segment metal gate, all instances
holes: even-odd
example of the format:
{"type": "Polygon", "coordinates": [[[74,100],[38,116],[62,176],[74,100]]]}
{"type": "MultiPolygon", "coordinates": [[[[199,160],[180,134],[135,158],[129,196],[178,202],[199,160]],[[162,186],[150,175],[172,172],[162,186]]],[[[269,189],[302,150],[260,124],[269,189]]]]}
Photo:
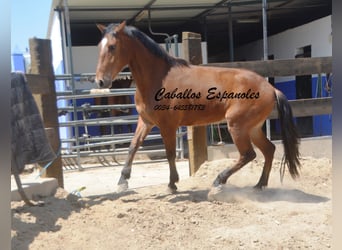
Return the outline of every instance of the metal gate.
{"type": "MultiPolygon", "coordinates": [[[[58,111],[60,115],[69,115],[70,121],[60,122],[58,126],[69,128],[72,132],[68,138],[61,138],[61,151],[64,168],[76,168],[82,170],[81,157],[96,157],[98,163],[107,166],[117,163],[116,156],[120,155],[124,155],[128,153],[128,146],[132,139],[134,134],[133,132],[127,133],[115,133],[114,126],[119,125],[136,125],[138,120],[138,114],[103,118],[91,117],[89,113],[95,113],[102,110],[121,109],[131,109],[135,110],[135,104],[92,105],[86,102],[75,105],[77,100],[100,97],[123,96],[134,96],[136,88],[114,89],[92,89],[76,90],[73,86],[70,91],[57,92],[57,100],[68,100],[69,104],[64,107],[59,107],[58,111]],[[89,127],[107,126],[111,126],[111,133],[108,135],[97,135],[89,132],[89,127]],[[79,133],[81,127],[84,131],[83,135],[79,133]]],[[[165,151],[161,136],[158,129],[154,129],[144,140],[149,143],[145,143],[139,149],[137,153],[149,154],[150,153],[163,153],[165,151]]],[[[186,133],[186,127],[180,127],[177,132],[177,145],[176,150],[178,159],[184,158],[184,137],[186,133]]],[[[95,74],[79,74],[74,76],[68,75],[60,75],[56,76],[56,80],[93,81],[95,74]]],[[[127,77],[131,75],[126,73],[121,73],[118,77],[127,77]]]]}

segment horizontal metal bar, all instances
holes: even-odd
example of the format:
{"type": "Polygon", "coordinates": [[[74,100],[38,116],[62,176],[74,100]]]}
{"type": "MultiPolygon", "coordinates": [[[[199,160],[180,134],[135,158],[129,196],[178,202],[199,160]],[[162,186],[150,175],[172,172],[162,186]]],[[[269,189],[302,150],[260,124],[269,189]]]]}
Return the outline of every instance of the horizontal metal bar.
{"type": "Polygon", "coordinates": [[[117,96],[121,96],[134,95],[136,90],[135,88],[123,88],[121,89],[99,89],[85,90],[77,91],[74,93],[71,92],[73,91],[69,91],[57,92],[57,100],[64,99],[82,99],[89,98],[104,97],[117,96]]]}
{"type": "MultiPolygon", "coordinates": [[[[189,9],[192,10],[197,9],[201,9],[205,10],[206,9],[227,8],[227,5],[231,6],[252,5],[259,4],[261,5],[260,1],[255,0],[247,1],[240,1],[225,3],[229,0],[225,1],[222,1],[222,4],[216,4],[218,3],[210,4],[190,4],[184,5],[180,4],[166,5],[153,5],[148,8],[152,11],[155,10],[161,11],[178,10],[185,10],[189,9]]],[[[76,7],[70,6],[69,9],[70,12],[94,11],[140,11],[144,9],[144,6],[134,7],[136,6],[130,7],[113,7],[109,6],[103,7],[76,7]]],[[[269,3],[284,2],[284,0],[268,0],[269,3]]],[[[57,11],[61,10],[60,8],[56,8],[57,11]]]]}
{"type": "MultiPolygon", "coordinates": [[[[72,150],[75,150],[84,148],[97,147],[109,145],[114,145],[118,144],[129,143],[131,142],[131,138],[125,138],[127,139],[122,139],[109,141],[96,143],[89,144],[85,144],[77,146],[73,146],[69,148],[72,150]]],[[[162,137],[159,135],[148,135],[145,140],[152,140],[159,139],[162,137]]]]}
{"type": "MultiPolygon", "coordinates": [[[[134,133],[122,133],[124,134],[108,135],[96,136],[84,137],[80,137],[78,138],[82,141],[87,141],[91,142],[94,141],[101,141],[106,140],[104,141],[119,139],[130,137],[132,138],[134,135],[134,133]]],[[[74,138],[61,138],[62,142],[74,142],[77,140],[74,138]]]]}
{"type": "MultiPolygon", "coordinates": [[[[56,74],[55,76],[55,80],[68,80],[80,78],[87,78],[94,77],[97,75],[94,73],[82,73],[78,74],[56,74]]],[[[117,79],[121,79],[126,77],[130,77],[132,76],[131,72],[120,72],[116,78],[117,79]]]]}
{"type": "MultiPolygon", "coordinates": [[[[117,140],[127,138],[133,138],[134,134],[135,133],[125,133],[121,134],[107,135],[99,136],[79,137],[79,140],[82,142],[87,142],[102,141],[106,141],[117,140]]],[[[76,141],[76,139],[74,138],[61,138],[61,142],[66,143],[72,143],[76,141]]],[[[179,130],[177,130],[176,136],[179,137],[183,136],[187,134],[187,132],[186,130],[179,132],[179,130]]],[[[155,132],[150,134],[149,135],[149,136],[160,135],[159,133],[155,132]]]]}
{"type": "MultiPolygon", "coordinates": [[[[103,152],[85,151],[80,151],[80,156],[82,157],[86,157],[105,156],[124,155],[128,154],[128,148],[126,148],[126,151],[115,151],[103,152]]],[[[140,154],[159,153],[164,153],[165,151],[165,149],[155,149],[149,150],[139,149],[136,153],[136,154],[140,154]]],[[[66,153],[62,154],[62,158],[76,158],[77,156],[77,154],[64,154],[66,153]]],[[[176,152],[181,152],[182,150],[178,148],[177,147],[176,152]]]]}
{"type": "MultiPolygon", "coordinates": [[[[79,111],[89,111],[96,110],[113,109],[131,108],[135,108],[135,104],[114,104],[112,105],[90,105],[85,107],[79,106],[78,106],[75,108],[79,111]]],[[[61,111],[73,111],[75,107],[71,106],[67,106],[65,107],[59,107],[58,110],[61,111]]]]}
{"type": "Polygon", "coordinates": [[[137,123],[138,119],[138,115],[129,115],[127,116],[119,116],[107,118],[99,118],[80,120],[76,120],[64,122],[59,122],[59,126],[62,127],[75,126],[86,125],[90,126],[103,125],[118,125],[133,124],[137,123]]]}
{"type": "MultiPolygon", "coordinates": [[[[112,136],[101,136],[91,137],[93,136],[87,137],[79,137],[79,141],[82,143],[90,143],[98,141],[108,141],[119,140],[127,138],[131,140],[133,138],[134,134],[135,133],[127,133],[129,134],[122,135],[120,134],[112,136]]],[[[77,140],[74,138],[61,138],[61,143],[73,143],[77,140]]],[[[179,137],[181,137],[187,134],[187,131],[182,131],[184,132],[177,132],[176,136],[179,137]]],[[[160,134],[151,134],[144,140],[149,140],[150,136],[157,136],[157,135],[161,138],[162,138],[160,134]]],[[[151,140],[155,139],[156,138],[152,138],[151,140]]]]}

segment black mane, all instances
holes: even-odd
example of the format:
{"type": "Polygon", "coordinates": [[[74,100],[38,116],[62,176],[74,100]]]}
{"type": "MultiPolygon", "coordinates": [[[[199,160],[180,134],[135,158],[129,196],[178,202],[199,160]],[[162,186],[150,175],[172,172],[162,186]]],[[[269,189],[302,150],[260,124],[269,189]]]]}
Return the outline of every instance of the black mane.
{"type": "MultiPolygon", "coordinates": [[[[136,28],[132,26],[126,26],[124,30],[125,34],[140,41],[144,46],[146,48],[153,54],[158,57],[162,58],[164,60],[171,66],[189,66],[189,63],[185,60],[180,58],[176,58],[169,55],[166,50],[165,50],[158,44],[145,34],[136,28]]],[[[105,33],[109,33],[112,32],[114,36],[116,34],[114,33],[113,32],[113,28],[119,24],[111,24],[106,27],[105,33]]]]}

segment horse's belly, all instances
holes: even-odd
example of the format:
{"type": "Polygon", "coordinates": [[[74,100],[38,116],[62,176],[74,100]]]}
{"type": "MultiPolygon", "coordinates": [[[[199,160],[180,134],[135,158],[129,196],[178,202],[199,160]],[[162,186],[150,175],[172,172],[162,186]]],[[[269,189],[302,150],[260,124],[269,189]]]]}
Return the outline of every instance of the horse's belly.
{"type": "Polygon", "coordinates": [[[225,116],[225,107],[212,107],[206,103],[193,103],[186,102],[174,103],[170,103],[159,103],[155,104],[152,108],[141,108],[137,109],[139,114],[146,121],[159,127],[163,127],[168,125],[175,126],[184,126],[201,125],[213,123],[218,122],[223,120],[225,116]]]}
{"type": "Polygon", "coordinates": [[[205,104],[200,104],[197,106],[191,106],[191,105],[184,107],[188,109],[184,110],[180,110],[177,115],[175,114],[177,116],[181,117],[180,121],[179,121],[181,126],[202,125],[218,122],[223,120],[225,116],[225,109],[218,107],[214,108],[209,106],[205,104]]]}
{"type": "Polygon", "coordinates": [[[180,125],[183,126],[204,125],[210,124],[212,123],[216,123],[221,121],[224,120],[224,116],[213,116],[209,117],[204,115],[205,116],[201,116],[193,117],[187,116],[186,118],[182,120],[180,125]]]}

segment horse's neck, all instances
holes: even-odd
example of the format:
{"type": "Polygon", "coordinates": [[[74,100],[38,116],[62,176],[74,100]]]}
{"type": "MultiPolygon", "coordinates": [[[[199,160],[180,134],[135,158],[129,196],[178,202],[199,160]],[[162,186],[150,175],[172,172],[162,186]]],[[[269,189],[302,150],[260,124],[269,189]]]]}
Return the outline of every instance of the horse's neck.
{"type": "Polygon", "coordinates": [[[170,68],[170,66],[161,58],[157,57],[149,52],[145,47],[143,53],[137,53],[132,61],[129,66],[136,84],[137,89],[140,93],[142,97],[149,98],[153,95],[154,97],[156,91],[162,87],[162,81],[165,77],[170,68]]]}

